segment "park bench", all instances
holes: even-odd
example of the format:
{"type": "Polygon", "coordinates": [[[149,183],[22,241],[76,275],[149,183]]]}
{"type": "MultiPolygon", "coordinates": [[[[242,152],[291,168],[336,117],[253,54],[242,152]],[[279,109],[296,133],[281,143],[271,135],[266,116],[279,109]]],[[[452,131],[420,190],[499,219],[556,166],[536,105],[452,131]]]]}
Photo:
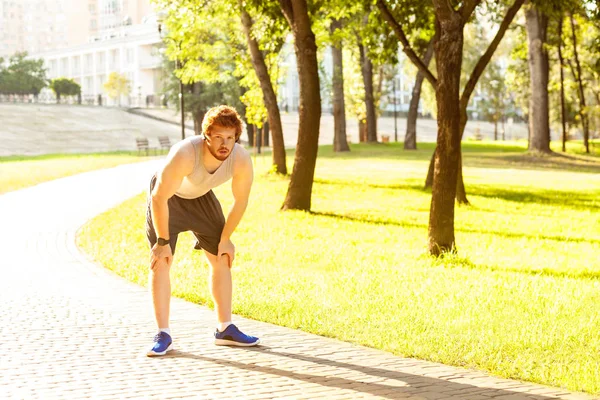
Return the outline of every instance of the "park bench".
{"type": "Polygon", "coordinates": [[[149,142],[147,138],[143,137],[139,137],[137,138],[136,139],[136,144],[139,156],[142,151],[145,151],[146,155],[149,155],[149,149],[153,149],[156,155],[156,148],[152,148],[149,146],[149,142]]]}
{"type": "Polygon", "coordinates": [[[159,136],[158,138],[160,146],[161,152],[164,148],[165,149],[168,151],[169,151],[172,145],[168,136],[159,136]]]}

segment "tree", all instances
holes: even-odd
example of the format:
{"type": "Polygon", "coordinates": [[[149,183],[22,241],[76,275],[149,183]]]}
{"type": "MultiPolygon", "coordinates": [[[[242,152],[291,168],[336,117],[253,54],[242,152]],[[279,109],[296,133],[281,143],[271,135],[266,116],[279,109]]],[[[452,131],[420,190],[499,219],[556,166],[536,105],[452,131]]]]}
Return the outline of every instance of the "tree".
{"type": "Polygon", "coordinates": [[[569,14],[571,25],[573,52],[576,65],[576,68],[573,68],[572,64],[570,64],[573,75],[578,85],[579,102],[580,104],[579,113],[581,120],[583,131],[583,140],[586,153],[590,153],[589,146],[589,119],[588,119],[586,102],[584,85],[582,75],[582,70],[577,48],[577,33],[575,19],[572,12],[569,14]]]}
{"type": "Polygon", "coordinates": [[[562,14],[559,18],[558,33],[558,51],[560,74],[560,93],[561,113],[562,135],[562,151],[566,153],[566,143],[567,139],[566,122],[565,100],[564,79],[564,60],[562,52],[563,42],[562,36],[563,28],[563,17],[562,14]]]}
{"type": "Polygon", "coordinates": [[[380,109],[383,89],[383,83],[386,77],[386,72],[390,71],[389,66],[398,64],[397,53],[398,49],[397,42],[392,36],[389,26],[381,23],[376,13],[372,12],[370,2],[358,2],[359,6],[350,20],[349,28],[353,31],[356,37],[364,91],[365,115],[366,127],[364,140],[373,143],[378,142],[377,131],[377,119],[380,113],[380,109]]]}
{"type": "Polygon", "coordinates": [[[334,139],[333,148],[335,152],[340,152],[351,151],[347,141],[346,126],[346,119],[345,115],[346,111],[344,96],[343,52],[343,39],[338,33],[342,31],[343,24],[341,20],[335,18],[331,20],[330,31],[332,42],[331,50],[332,54],[333,74],[332,80],[334,128],[334,139]]]}
{"type": "MultiPolygon", "coordinates": [[[[418,108],[421,96],[421,92],[422,84],[425,78],[424,74],[421,70],[417,70],[415,81],[412,91],[407,118],[406,132],[405,136],[404,145],[404,150],[417,150],[417,128],[418,108]]],[[[424,63],[428,68],[434,53],[434,42],[432,38],[427,42],[425,51],[421,55],[424,63]]]]}
{"type": "Polygon", "coordinates": [[[2,67],[5,63],[4,58],[0,62],[0,94],[25,95],[32,95],[37,96],[43,88],[47,86],[46,69],[43,67],[44,63],[43,59],[29,59],[26,52],[18,52],[9,58],[6,67],[2,67]]]}
{"type": "Polygon", "coordinates": [[[306,0],[279,0],[280,7],[291,28],[294,38],[294,42],[300,86],[299,129],[294,165],[288,190],[282,209],[310,210],[312,189],[317,155],[321,110],[320,86],[318,72],[317,49],[315,36],[312,30],[308,7],[306,0]]]}
{"type": "Polygon", "coordinates": [[[548,16],[534,4],[529,4],[526,10],[526,23],[529,42],[529,66],[531,79],[530,91],[531,93],[529,105],[529,125],[530,133],[529,150],[546,153],[550,153],[549,101],[548,94],[549,68],[548,52],[546,47],[547,39],[548,16]]]}
{"type": "Polygon", "coordinates": [[[81,86],[76,82],[72,79],[66,78],[56,78],[51,81],[50,87],[54,92],[57,98],[57,104],[60,103],[61,96],[73,96],[81,94],[81,86]]]}
{"type": "MultiPolygon", "coordinates": [[[[365,48],[364,41],[365,35],[357,34],[357,41],[358,45],[361,69],[363,79],[365,94],[366,118],[366,142],[377,142],[377,114],[375,110],[374,90],[373,81],[373,63],[365,48]]],[[[362,30],[366,30],[369,18],[369,11],[361,17],[362,23],[362,30]]]]}
{"type": "Polygon", "coordinates": [[[483,114],[486,119],[491,121],[494,125],[494,140],[498,140],[498,123],[503,119],[505,111],[506,86],[503,72],[500,67],[496,62],[491,62],[482,78],[482,83],[481,85],[485,95],[484,99],[482,100],[483,114]]]}
{"type": "Polygon", "coordinates": [[[267,65],[266,65],[264,56],[260,48],[259,43],[252,31],[253,22],[251,17],[242,1],[243,0],[239,0],[239,5],[241,12],[241,19],[248,45],[255,73],[259,81],[262,92],[262,98],[268,114],[269,126],[273,141],[273,164],[275,168],[275,172],[286,175],[287,173],[286,157],[280,111],[277,103],[277,99],[267,65]]]}
{"type": "Polygon", "coordinates": [[[129,94],[131,90],[130,83],[128,79],[123,75],[116,72],[110,73],[106,82],[103,86],[109,97],[114,99],[118,99],[119,107],[121,104],[121,96],[129,94]]]}
{"type": "Polygon", "coordinates": [[[435,53],[437,72],[437,79],[428,69],[412,48],[401,23],[394,17],[394,13],[399,11],[400,6],[397,0],[389,9],[386,1],[378,0],[377,4],[385,20],[392,27],[410,60],[423,72],[426,78],[436,89],[438,128],[437,146],[434,155],[434,166],[432,196],[429,224],[429,250],[431,254],[436,255],[455,250],[454,221],[454,209],[461,166],[461,154],[460,143],[467,120],[466,109],[471,95],[479,78],[487,65],[507,29],[524,0],[516,0],[508,9],[492,42],[475,67],[461,95],[459,91],[462,66],[463,30],[481,0],[466,0],[456,9],[446,0],[433,0],[433,8],[435,15],[435,25],[438,38],[435,43],[435,53]]]}
{"type": "Polygon", "coordinates": [[[237,0],[194,2],[186,0],[160,0],[157,4],[159,12],[166,16],[163,20],[165,34],[166,56],[172,60],[180,60],[180,66],[174,74],[185,83],[186,109],[192,113],[196,132],[200,133],[202,120],[209,107],[224,103],[235,107],[245,121],[250,145],[254,144],[254,127],[261,129],[267,118],[271,123],[271,131],[273,135],[273,165],[278,173],[287,173],[282,130],[277,127],[281,125],[275,94],[277,90],[276,84],[282,71],[277,65],[277,58],[284,41],[286,24],[278,5],[248,0],[241,3],[237,0]],[[275,12],[279,13],[279,17],[273,17],[275,12]]]}

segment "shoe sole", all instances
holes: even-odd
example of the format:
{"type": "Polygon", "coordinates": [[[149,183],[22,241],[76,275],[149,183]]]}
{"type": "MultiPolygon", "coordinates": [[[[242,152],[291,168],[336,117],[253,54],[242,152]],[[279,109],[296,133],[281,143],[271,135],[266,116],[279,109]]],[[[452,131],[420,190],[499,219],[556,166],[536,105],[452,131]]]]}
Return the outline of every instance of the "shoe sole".
{"type": "Polygon", "coordinates": [[[148,357],[161,356],[166,354],[167,352],[172,350],[172,344],[170,344],[165,351],[161,352],[155,352],[152,350],[150,350],[147,354],[148,357]]]}
{"type": "Polygon", "coordinates": [[[228,340],[222,339],[215,339],[214,345],[225,346],[229,346],[248,347],[255,346],[261,343],[259,338],[256,342],[249,343],[245,343],[228,340]]]}

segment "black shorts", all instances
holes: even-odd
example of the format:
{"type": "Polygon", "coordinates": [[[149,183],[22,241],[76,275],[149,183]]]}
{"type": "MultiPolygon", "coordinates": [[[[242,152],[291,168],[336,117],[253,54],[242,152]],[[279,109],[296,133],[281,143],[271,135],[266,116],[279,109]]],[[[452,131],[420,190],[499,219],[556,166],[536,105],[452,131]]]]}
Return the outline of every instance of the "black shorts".
{"type": "MultiPolygon", "coordinates": [[[[225,222],[225,218],[220,204],[212,190],[200,197],[193,199],[185,199],[174,195],[168,200],[170,245],[174,255],[178,234],[187,231],[191,231],[197,239],[195,249],[199,250],[203,249],[214,255],[218,254],[218,247],[225,222]]],[[[153,225],[151,213],[151,192],[156,183],[157,177],[153,176],[150,185],[150,190],[148,195],[146,219],[146,228],[147,238],[152,248],[157,241],[157,236],[153,225]]]]}

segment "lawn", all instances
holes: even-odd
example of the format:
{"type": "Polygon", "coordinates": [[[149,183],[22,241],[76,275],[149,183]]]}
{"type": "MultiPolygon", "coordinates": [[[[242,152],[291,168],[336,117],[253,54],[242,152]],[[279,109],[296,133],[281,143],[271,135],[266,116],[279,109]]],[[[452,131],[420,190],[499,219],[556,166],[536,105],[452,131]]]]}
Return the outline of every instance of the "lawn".
{"type": "MultiPolygon", "coordinates": [[[[419,151],[403,152],[401,144],[352,145],[352,153],[334,154],[329,146],[320,147],[312,199],[312,212],[279,211],[290,180],[268,174],[270,161],[266,155],[255,157],[256,178],[247,214],[233,237],[238,252],[234,268],[234,312],[247,317],[389,351],[395,354],[486,371],[501,376],[600,394],[600,220],[600,157],[578,155],[532,156],[525,154],[525,143],[463,143],[465,184],[471,205],[456,207],[457,255],[436,259],[426,254],[430,194],[422,189],[433,144],[422,144],[419,151]]],[[[77,244],[108,268],[139,285],[146,285],[148,248],[144,234],[145,194],[141,194],[90,221],[80,232],[77,244]]],[[[208,265],[199,252],[193,250],[193,238],[189,233],[180,235],[172,275],[174,295],[212,307],[208,284],[208,265]]],[[[232,199],[228,186],[215,190],[226,210],[232,199]]]]}
{"type": "Polygon", "coordinates": [[[131,152],[114,152],[110,153],[82,154],[56,154],[36,156],[14,156],[0,157],[0,194],[34,185],[51,180],[93,170],[112,167],[125,163],[141,161],[145,158],[136,156],[131,152]]]}

